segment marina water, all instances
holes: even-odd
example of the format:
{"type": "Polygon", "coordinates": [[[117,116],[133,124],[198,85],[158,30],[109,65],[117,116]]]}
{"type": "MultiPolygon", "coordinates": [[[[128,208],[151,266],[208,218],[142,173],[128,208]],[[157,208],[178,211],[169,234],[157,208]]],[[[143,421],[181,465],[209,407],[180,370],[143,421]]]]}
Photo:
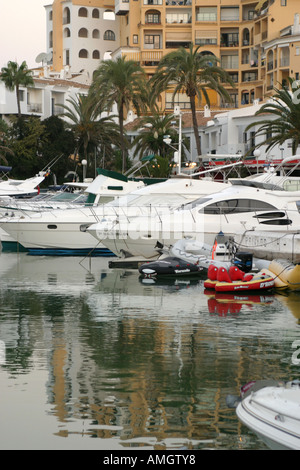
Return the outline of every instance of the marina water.
{"type": "Polygon", "coordinates": [[[141,279],[137,270],[109,268],[109,258],[44,257],[30,256],[25,253],[0,253],[0,449],[15,449],[177,450],[181,449],[251,450],[268,449],[259,438],[239,422],[234,410],[226,406],[226,395],[239,393],[239,387],[252,380],[268,379],[289,380],[299,378],[300,358],[300,293],[276,293],[248,297],[244,295],[217,299],[203,288],[204,277],[167,279],[157,282],[151,279],[141,279]]]}

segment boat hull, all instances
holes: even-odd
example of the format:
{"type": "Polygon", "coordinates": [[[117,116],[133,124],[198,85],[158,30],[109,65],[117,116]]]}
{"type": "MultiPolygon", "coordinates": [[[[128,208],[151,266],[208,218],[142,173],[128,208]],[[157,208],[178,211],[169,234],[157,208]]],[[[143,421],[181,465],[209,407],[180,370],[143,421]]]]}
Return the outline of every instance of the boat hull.
{"type": "Polygon", "coordinates": [[[273,449],[277,449],[300,450],[300,421],[299,406],[300,404],[299,385],[294,386],[271,387],[266,387],[256,392],[252,393],[241,401],[236,408],[237,415],[241,422],[261,437],[268,446],[273,449]]]}
{"type": "Polygon", "coordinates": [[[268,290],[272,289],[275,285],[274,278],[269,276],[262,279],[256,279],[252,281],[233,281],[232,283],[224,282],[217,282],[214,287],[215,291],[218,292],[256,292],[264,290],[268,290]]]}
{"type": "Polygon", "coordinates": [[[199,275],[202,271],[202,268],[191,263],[189,263],[181,259],[169,257],[164,259],[142,264],[139,268],[139,273],[146,277],[150,277],[163,276],[163,277],[170,276],[177,276],[175,277],[199,275]]]}
{"type": "Polygon", "coordinates": [[[289,231],[283,232],[274,230],[270,231],[252,230],[235,234],[234,239],[238,246],[240,248],[253,254],[253,256],[266,259],[270,261],[277,257],[279,253],[281,257],[294,263],[300,263],[300,233],[289,231]]]}
{"type": "MultiPolygon", "coordinates": [[[[19,223],[17,222],[6,222],[3,226],[15,243],[20,245],[32,255],[40,255],[42,254],[50,256],[84,255],[97,256],[113,256],[113,253],[105,246],[101,243],[96,241],[94,237],[87,232],[81,230],[82,222],[62,222],[57,221],[49,223],[32,221],[19,223]]],[[[4,241],[4,246],[7,250],[8,245],[4,241]]]]}

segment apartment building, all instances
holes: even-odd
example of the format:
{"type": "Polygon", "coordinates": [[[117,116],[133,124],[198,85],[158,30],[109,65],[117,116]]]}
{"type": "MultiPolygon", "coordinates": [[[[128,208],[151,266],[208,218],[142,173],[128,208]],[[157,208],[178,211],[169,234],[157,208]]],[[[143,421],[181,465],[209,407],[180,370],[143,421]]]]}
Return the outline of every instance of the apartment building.
{"type": "MultiPolygon", "coordinates": [[[[163,55],[181,46],[186,47],[192,42],[200,47],[200,52],[204,54],[212,54],[220,59],[220,65],[227,70],[236,86],[235,90],[230,90],[233,106],[238,107],[249,104],[258,99],[263,100],[272,92],[273,86],[285,80],[287,76],[298,77],[300,70],[299,48],[300,44],[299,27],[299,0],[157,0],[116,0],[115,10],[117,15],[122,16],[121,22],[120,49],[114,55],[121,54],[139,61],[151,76],[158,62],[163,55]]],[[[180,96],[176,102],[183,108],[190,108],[186,96],[180,96]]],[[[164,104],[167,109],[172,107],[171,94],[166,94],[164,104]]],[[[229,105],[216,99],[211,105],[225,107],[229,105]]]]}
{"type": "MultiPolygon", "coordinates": [[[[54,70],[60,70],[69,65],[74,73],[86,69],[91,76],[102,60],[110,56],[114,58],[124,55],[139,62],[145,69],[149,77],[153,74],[160,59],[167,53],[181,46],[186,47],[192,42],[199,47],[201,53],[214,55],[219,58],[221,66],[228,71],[236,87],[230,90],[232,101],[231,108],[251,104],[255,100],[263,100],[272,93],[273,86],[285,81],[288,76],[299,77],[300,68],[299,0],[54,0],[53,5],[46,6],[47,20],[48,53],[54,54],[52,61],[54,70]]],[[[171,93],[166,93],[163,97],[162,107],[167,110],[173,108],[171,93]]],[[[189,109],[189,102],[185,95],[177,96],[176,103],[183,109],[189,109]]],[[[229,107],[216,96],[212,100],[212,107],[229,107]]]]}
{"type": "Polygon", "coordinates": [[[89,76],[91,82],[93,72],[100,64],[101,60],[107,59],[114,50],[119,47],[120,33],[120,20],[115,16],[114,9],[114,0],[54,0],[53,4],[45,6],[46,14],[47,56],[53,57],[49,61],[55,71],[60,71],[68,67],[74,73],[85,71],[89,76]]]}
{"type": "MultiPolygon", "coordinates": [[[[68,104],[67,101],[72,98],[75,99],[78,94],[87,94],[90,86],[85,82],[86,76],[80,75],[73,77],[64,71],[59,73],[55,72],[49,72],[49,67],[46,66],[42,69],[33,70],[34,87],[30,86],[21,86],[19,91],[21,111],[23,116],[35,115],[43,120],[51,116],[61,114],[64,110],[60,105],[68,104]]],[[[8,90],[5,86],[4,82],[0,81],[0,118],[9,122],[11,115],[17,114],[17,103],[15,91],[8,90]]]]}

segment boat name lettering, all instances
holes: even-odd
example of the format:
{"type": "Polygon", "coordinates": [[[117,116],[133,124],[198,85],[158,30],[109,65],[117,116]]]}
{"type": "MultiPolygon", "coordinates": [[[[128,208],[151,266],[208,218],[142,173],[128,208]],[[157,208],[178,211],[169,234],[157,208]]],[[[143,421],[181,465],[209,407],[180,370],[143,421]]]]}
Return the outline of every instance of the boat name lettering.
{"type": "Polygon", "coordinates": [[[175,268],[175,273],[182,273],[186,272],[187,273],[191,271],[189,269],[185,269],[179,270],[181,269],[176,270],[175,268]]]}
{"type": "Polygon", "coordinates": [[[273,279],[272,281],[269,281],[260,283],[260,287],[271,287],[274,283],[273,279]]]}

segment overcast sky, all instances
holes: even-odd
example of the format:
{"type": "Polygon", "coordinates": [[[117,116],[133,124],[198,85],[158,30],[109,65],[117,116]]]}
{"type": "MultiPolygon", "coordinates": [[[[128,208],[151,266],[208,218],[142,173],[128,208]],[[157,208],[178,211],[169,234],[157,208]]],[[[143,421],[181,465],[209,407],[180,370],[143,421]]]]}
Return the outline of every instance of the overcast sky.
{"type": "Polygon", "coordinates": [[[27,63],[29,68],[37,66],[35,59],[39,53],[46,52],[46,14],[44,5],[52,4],[54,0],[0,0],[0,69],[7,64],[9,60],[16,61],[20,65],[24,59],[27,63]]]}

